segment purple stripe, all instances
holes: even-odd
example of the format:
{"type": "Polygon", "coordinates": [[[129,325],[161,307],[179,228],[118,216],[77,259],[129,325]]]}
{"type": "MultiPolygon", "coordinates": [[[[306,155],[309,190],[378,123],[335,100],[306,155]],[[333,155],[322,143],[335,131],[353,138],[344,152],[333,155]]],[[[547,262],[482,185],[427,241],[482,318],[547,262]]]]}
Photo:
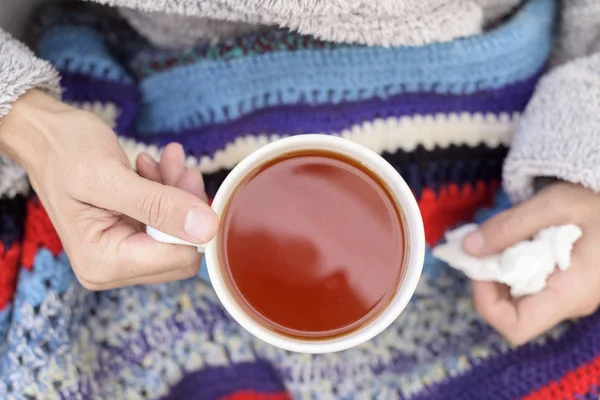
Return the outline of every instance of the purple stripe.
{"type": "Polygon", "coordinates": [[[540,74],[537,74],[529,79],[497,90],[482,91],[471,95],[462,95],[458,96],[427,93],[398,95],[387,99],[374,99],[363,101],[320,106],[300,105],[275,107],[226,123],[178,132],[164,132],[147,136],[138,136],[129,128],[131,119],[138,115],[132,100],[137,101],[137,94],[132,86],[75,76],[67,72],[63,72],[63,81],[68,97],[74,98],[78,94],[83,94],[76,99],[80,101],[87,99],[113,101],[120,107],[126,107],[119,118],[127,121],[118,121],[117,131],[122,135],[136,138],[143,142],[161,147],[175,140],[183,144],[190,153],[196,155],[211,154],[243,135],[264,133],[271,134],[335,133],[351,127],[355,124],[380,118],[396,117],[442,113],[478,112],[499,114],[505,112],[510,113],[523,110],[532,94],[540,74]]]}
{"type": "Polygon", "coordinates": [[[193,400],[197,399],[208,400],[218,399],[242,391],[253,391],[259,393],[267,393],[278,394],[287,392],[276,370],[266,360],[246,363],[232,364],[231,366],[207,368],[184,376],[182,380],[174,386],[164,400],[193,400]]]}
{"type": "Polygon", "coordinates": [[[478,399],[513,399],[520,398],[559,379],[567,373],[591,361],[600,354],[600,311],[594,315],[572,325],[566,333],[558,339],[549,341],[544,345],[538,345],[534,344],[526,345],[508,353],[482,361],[463,375],[454,379],[433,386],[418,396],[415,400],[478,399]]]}
{"type": "Polygon", "coordinates": [[[63,100],[70,102],[110,102],[115,104],[118,108],[119,114],[117,118],[115,130],[121,135],[129,137],[135,137],[135,132],[134,125],[136,121],[139,109],[139,98],[138,90],[135,84],[131,83],[125,83],[94,78],[89,76],[61,71],[61,84],[64,90],[63,96],[63,100]]]}
{"type": "Polygon", "coordinates": [[[588,389],[590,391],[584,395],[574,395],[576,400],[596,400],[600,399],[600,387],[599,387],[595,385],[588,389]]]}

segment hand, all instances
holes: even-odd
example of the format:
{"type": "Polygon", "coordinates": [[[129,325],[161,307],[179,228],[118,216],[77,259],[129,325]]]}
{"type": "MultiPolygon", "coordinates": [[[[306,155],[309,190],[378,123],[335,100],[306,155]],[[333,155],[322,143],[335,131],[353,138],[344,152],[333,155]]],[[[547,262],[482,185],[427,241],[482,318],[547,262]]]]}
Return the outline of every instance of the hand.
{"type": "Polygon", "coordinates": [[[218,225],[217,217],[205,202],[203,183],[198,172],[186,171],[183,164],[184,155],[180,146],[174,145],[166,149],[159,166],[147,155],[140,156],[137,163],[141,176],[132,171],[113,131],[93,114],[74,109],[36,90],[32,90],[18,100],[0,125],[0,148],[24,167],[62,242],[79,281],[88,289],[100,290],[136,284],[156,283],[187,278],[195,274],[200,265],[200,257],[195,248],[159,243],[145,234],[145,224],[187,241],[200,244],[208,241],[215,235],[218,225]]]}
{"type": "Polygon", "coordinates": [[[532,237],[543,228],[568,224],[578,225],[583,231],[583,236],[575,245],[573,249],[570,269],[564,272],[558,270],[548,279],[547,288],[537,294],[518,299],[512,299],[506,286],[491,282],[473,282],[473,297],[476,308],[485,320],[512,343],[516,345],[523,344],[565,320],[588,316],[597,310],[600,302],[600,195],[580,186],[567,183],[556,183],[546,188],[527,201],[491,219],[482,225],[479,231],[467,236],[464,243],[465,250],[476,256],[482,256],[500,252],[518,242],[532,237]]]}

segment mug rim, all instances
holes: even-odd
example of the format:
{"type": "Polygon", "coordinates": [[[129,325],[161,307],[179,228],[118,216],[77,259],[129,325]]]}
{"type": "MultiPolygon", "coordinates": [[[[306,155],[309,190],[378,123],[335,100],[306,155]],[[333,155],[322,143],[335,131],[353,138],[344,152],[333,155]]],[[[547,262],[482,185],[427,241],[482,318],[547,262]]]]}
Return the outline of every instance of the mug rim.
{"type": "Polygon", "coordinates": [[[286,137],[270,143],[256,150],[246,157],[230,172],[221,185],[211,205],[216,214],[221,217],[240,182],[263,164],[286,153],[307,150],[323,150],[335,152],[354,159],[367,167],[384,182],[392,194],[404,217],[409,248],[404,274],[394,296],[380,313],[360,328],[332,338],[320,339],[302,339],[287,336],[268,329],[253,319],[238,303],[223,275],[225,269],[220,264],[218,236],[207,244],[205,254],[207,268],[212,285],[220,301],[232,318],[251,334],[267,343],[285,350],[302,353],[316,354],[338,352],[357,346],[375,337],[393,323],[403,311],[414,293],[422,273],[425,249],[424,225],[417,202],[411,190],[402,177],[391,165],[378,154],[363,146],[341,137],[316,134],[308,134],[286,137]]]}

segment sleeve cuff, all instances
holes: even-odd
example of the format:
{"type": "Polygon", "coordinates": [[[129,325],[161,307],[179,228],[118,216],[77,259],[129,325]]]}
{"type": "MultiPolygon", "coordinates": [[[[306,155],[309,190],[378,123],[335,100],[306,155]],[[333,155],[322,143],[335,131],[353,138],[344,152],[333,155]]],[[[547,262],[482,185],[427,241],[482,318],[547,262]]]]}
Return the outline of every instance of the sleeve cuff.
{"type": "Polygon", "coordinates": [[[600,55],[595,55],[588,58],[581,59],[558,68],[542,79],[518,126],[504,169],[504,186],[513,201],[520,202],[534,194],[536,179],[548,177],[583,185],[600,193],[600,55]]]}
{"type": "Polygon", "coordinates": [[[0,30],[0,70],[0,119],[10,111],[12,103],[27,91],[33,88],[39,88],[58,98],[61,93],[59,82],[59,74],[49,63],[36,57],[28,47],[14,39],[8,34],[0,30]]]}

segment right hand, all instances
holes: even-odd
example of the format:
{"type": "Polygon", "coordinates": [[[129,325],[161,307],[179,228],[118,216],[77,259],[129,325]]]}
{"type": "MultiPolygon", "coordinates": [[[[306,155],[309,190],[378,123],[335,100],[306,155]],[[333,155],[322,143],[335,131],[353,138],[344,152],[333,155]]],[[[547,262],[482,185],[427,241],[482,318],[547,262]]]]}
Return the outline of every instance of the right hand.
{"type": "Polygon", "coordinates": [[[0,149],[25,168],[32,186],[46,210],[61,240],[78,280],[88,289],[101,290],[129,285],[156,283],[187,278],[195,275],[200,265],[201,257],[193,247],[159,243],[145,234],[145,224],[191,243],[203,244],[213,238],[218,228],[218,217],[205,202],[203,185],[200,173],[183,168],[184,153],[179,145],[170,146],[164,153],[160,165],[155,163],[145,154],[138,159],[138,169],[144,178],[133,171],[113,132],[101,119],[90,113],[72,108],[36,90],[31,90],[17,101],[0,123],[0,149]]]}
{"type": "Polygon", "coordinates": [[[485,320],[514,345],[522,345],[564,321],[589,316],[595,313],[600,305],[600,270],[598,263],[600,252],[598,245],[600,241],[600,194],[583,186],[564,182],[558,182],[546,187],[524,202],[495,216],[481,225],[479,229],[465,238],[465,250],[477,257],[487,256],[498,253],[517,243],[530,238],[544,228],[572,224],[579,226],[583,231],[583,235],[574,245],[571,257],[571,267],[565,271],[557,270],[548,278],[546,287],[538,293],[513,299],[507,286],[496,282],[473,282],[473,297],[476,308],[485,320]]]}

